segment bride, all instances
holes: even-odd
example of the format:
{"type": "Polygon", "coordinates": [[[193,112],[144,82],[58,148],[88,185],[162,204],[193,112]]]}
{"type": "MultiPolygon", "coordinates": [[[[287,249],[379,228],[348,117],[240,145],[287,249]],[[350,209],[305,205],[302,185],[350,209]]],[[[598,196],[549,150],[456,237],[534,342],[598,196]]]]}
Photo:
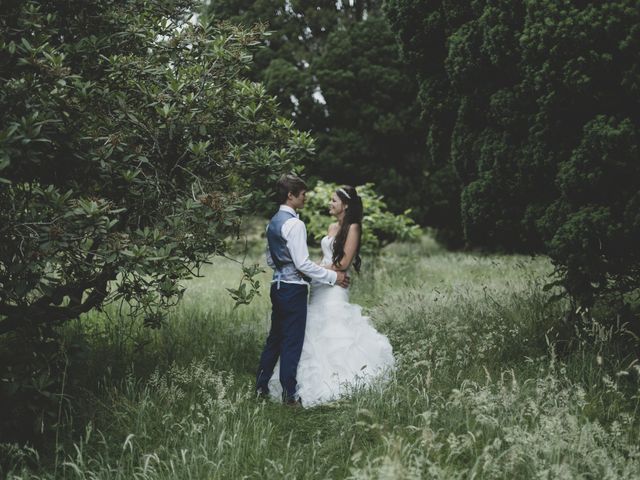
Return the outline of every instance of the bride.
{"type": "MultiPolygon", "coordinates": [[[[387,337],[377,332],[367,317],[362,315],[360,306],[348,303],[348,289],[312,282],[303,347],[297,370],[297,393],[303,406],[310,407],[334,400],[356,388],[370,385],[394,367],[392,348],[387,337]]],[[[359,254],[361,240],[363,208],[361,199],[353,187],[345,186],[333,192],[328,212],[338,220],[330,226],[327,235],[321,240],[322,258],[321,265],[334,270],[348,271],[351,267],[359,273],[361,261],[359,254]]],[[[272,397],[281,398],[282,389],[279,380],[279,363],[269,382],[269,391],[272,397]]]]}

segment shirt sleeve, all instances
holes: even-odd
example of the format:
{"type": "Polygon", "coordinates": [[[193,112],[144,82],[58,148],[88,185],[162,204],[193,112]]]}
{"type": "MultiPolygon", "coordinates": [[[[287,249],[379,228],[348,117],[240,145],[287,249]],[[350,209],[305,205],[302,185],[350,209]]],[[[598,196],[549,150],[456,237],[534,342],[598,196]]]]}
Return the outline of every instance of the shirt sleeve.
{"type": "Polygon", "coordinates": [[[303,222],[298,219],[290,219],[283,225],[282,230],[283,235],[287,242],[287,245],[296,269],[308,277],[319,282],[334,285],[337,278],[337,272],[321,267],[310,260],[307,244],[307,235],[306,228],[303,222]]]}

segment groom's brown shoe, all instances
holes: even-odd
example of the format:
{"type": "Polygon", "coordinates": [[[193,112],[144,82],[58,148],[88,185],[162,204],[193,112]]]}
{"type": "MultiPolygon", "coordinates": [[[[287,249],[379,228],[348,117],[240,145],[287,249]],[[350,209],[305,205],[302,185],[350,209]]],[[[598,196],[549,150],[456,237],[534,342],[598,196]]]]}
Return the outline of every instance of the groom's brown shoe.
{"type": "Polygon", "coordinates": [[[284,402],[285,405],[292,408],[300,408],[302,407],[302,403],[300,398],[298,399],[289,399],[284,402]]]}

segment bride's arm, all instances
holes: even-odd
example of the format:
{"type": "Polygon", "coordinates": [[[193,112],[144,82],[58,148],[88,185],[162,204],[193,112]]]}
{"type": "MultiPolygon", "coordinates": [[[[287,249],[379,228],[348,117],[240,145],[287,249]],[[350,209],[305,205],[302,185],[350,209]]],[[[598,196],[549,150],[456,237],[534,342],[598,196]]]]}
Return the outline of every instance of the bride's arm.
{"type": "Polygon", "coordinates": [[[335,270],[340,270],[344,271],[348,269],[356,255],[360,240],[360,225],[355,223],[350,225],[344,247],[344,255],[339,264],[333,266],[335,270]]]}

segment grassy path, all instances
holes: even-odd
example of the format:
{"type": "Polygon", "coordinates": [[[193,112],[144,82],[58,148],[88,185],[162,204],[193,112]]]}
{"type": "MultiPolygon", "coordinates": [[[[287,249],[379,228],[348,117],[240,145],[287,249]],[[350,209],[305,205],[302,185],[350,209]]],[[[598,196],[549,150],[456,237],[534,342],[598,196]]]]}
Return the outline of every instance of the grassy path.
{"type": "Polygon", "coordinates": [[[268,328],[269,303],[264,275],[264,293],[249,306],[234,309],[225,289],[238,285],[238,268],[226,260],[216,260],[202,278],[191,281],[185,300],[165,328],[152,332],[113,313],[69,326],[68,337],[88,344],[86,362],[73,368],[75,416],[68,418],[57,458],[47,456],[29,463],[29,451],[12,452],[16,457],[25,456],[8,478],[190,478],[392,478],[640,478],[640,452],[638,446],[638,369],[618,347],[625,332],[597,327],[576,331],[562,322],[562,304],[551,303],[541,288],[551,268],[546,259],[517,256],[483,256],[442,251],[426,236],[419,245],[391,245],[374,268],[369,265],[352,287],[352,302],[363,305],[378,329],[389,336],[398,360],[397,376],[386,387],[362,392],[334,404],[308,410],[291,410],[274,403],[257,402],[252,393],[254,368],[268,328]]]}

